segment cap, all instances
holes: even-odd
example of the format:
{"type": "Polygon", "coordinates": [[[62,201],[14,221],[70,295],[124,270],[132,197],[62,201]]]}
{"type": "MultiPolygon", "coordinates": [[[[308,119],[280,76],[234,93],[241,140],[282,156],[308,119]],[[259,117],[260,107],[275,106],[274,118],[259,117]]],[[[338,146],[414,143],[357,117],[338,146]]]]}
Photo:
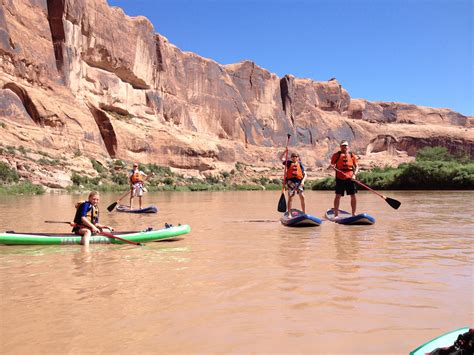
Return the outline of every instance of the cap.
{"type": "Polygon", "coordinates": [[[134,167],[138,167],[138,163],[134,163],[133,166],[134,167]]]}
{"type": "Polygon", "coordinates": [[[340,146],[348,146],[349,145],[348,141],[344,140],[340,142],[340,146]]]}

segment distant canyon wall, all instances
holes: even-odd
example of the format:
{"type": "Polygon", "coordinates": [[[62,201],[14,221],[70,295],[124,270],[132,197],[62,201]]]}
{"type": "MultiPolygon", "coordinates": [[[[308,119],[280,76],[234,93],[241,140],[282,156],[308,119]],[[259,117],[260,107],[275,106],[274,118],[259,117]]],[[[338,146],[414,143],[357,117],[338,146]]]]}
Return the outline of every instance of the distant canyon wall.
{"type": "Polygon", "coordinates": [[[465,152],[474,157],[474,136],[471,124],[472,119],[448,109],[438,109],[394,102],[374,102],[352,98],[336,79],[317,81],[287,75],[281,78],[250,61],[225,65],[189,52],[183,52],[154,30],[146,17],[129,17],[119,8],[108,6],[105,0],[1,0],[0,16],[0,116],[3,144],[62,154],[74,159],[74,151],[104,159],[113,158],[151,162],[202,172],[224,169],[239,161],[250,161],[262,166],[277,164],[277,151],[282,151],[288,132],[292,135],[291,146],[300,151],[308,166],[323,166],[342,138],[349,140],[354,151],[366,155],[367,162],[385,154],[385,160],[414,155],[419,148],[435,144],[445,146],[452,152],[465,152]]]}

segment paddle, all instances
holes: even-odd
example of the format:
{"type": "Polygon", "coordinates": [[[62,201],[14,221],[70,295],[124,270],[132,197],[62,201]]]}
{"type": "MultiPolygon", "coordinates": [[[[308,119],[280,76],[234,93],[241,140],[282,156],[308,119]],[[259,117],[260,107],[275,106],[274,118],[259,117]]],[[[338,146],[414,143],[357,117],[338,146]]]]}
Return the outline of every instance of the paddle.
{"type": "Polygon", "coordinates": [[[107,209],[110,212],[112,212],[115,208],[118,203],[129,194],[131,193],[131,192],[130,188],[127,192],[122,195],[119,199],[108,206],[107,209]]]}
{"type": "MultiPolygon", "coordinates": [[[[105,232],[101,231],[101,232],[97,234],[104,236],[122,241],[122,242],[134,245],[144,245],[144,244],[131,241],[117,236],[110,233],[105,232]]],[[[76,225],[74,222],[58,221],[51,221],[47,220],[49,221],[44,221],[44,223],[52,223],[67,224],[73,227],[76,225]]]]}
{"type": "Polygon", "coordinates": [[[287,134],[286,150],[286,154],[284,168],[284,177],[282,187],[282,191],[281,196],[279,200],[277,210],[282,213],[286,212],[287,207],[286,202],[284,191],[285,189],[287,170],[288,152],[288,146],[291,135],[287,134]]]}
{"type": "MultiPolygon", "coordinates": [[[[401,203],[399,201],[389,197],[387,197],[379,193],[363,183],[355,179],[353,179],[355,182],[364,187],[370,191],[376,194],[380,197],[384,199],[392,208],[397,209],[400,207],[401,203]]],[[[342,171],[334,167],[334,171],[335,170],[341,173],[347,177],[349,177],[347,174],[342,171]]]]}

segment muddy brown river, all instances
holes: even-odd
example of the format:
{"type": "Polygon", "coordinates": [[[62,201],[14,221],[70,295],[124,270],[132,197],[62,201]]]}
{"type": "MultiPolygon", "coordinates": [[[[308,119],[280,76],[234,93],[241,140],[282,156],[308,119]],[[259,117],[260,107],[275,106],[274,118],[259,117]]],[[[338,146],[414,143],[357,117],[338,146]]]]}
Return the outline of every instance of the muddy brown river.
{"type": "MultiPolygon", "coordinates": [[[[359,212],[366,212],[377,218],[373,226],[343,226],[326,221],[319,227],[300,229],[281,226],[277,209],[280,191],[253,191],[249,192],[159,192],[146,194],[145,203],[158,205],[159,213],[152,215],[133,215],[107,211],[106,207],[121,194],[102,194],[101,221],[122,230],[162,227],[165,223],[190,224],[192,232],[175,241],[148,243],[140,248],[130,245],[51,246],[0,246],[0,352],[4,354],[55,353],[271,353],[404,354],[439,334],[465,326],[474,326],[474,221],[474,192],[385,192],[389,196],[403,202],[399,210],[392,209],[384,200],[369,192],[358,193],[359,212]]],[[[74,212],[73,204],[86,195],[46,195],[42,196],[0,196],[0,230],[55,232],[70,230],[66,225],[44,224],[45,220],[72,220],[74,212]]],[[[332,205],[333,193],[307,191],[307,212],[319,217],[332,205]]],[[[341,208],[349,209],[349,198],[343,198],[341,208]]]]}

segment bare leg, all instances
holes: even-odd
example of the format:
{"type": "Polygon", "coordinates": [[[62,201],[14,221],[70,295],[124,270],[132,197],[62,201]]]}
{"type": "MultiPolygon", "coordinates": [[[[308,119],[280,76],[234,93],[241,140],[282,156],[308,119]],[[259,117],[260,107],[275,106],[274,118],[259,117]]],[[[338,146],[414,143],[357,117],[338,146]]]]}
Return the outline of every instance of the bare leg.
{"type": "Polygon", "coordinates": [[[139,208],[142,209],[142,196],[137,197],[139,198],[139,208]]]}
{"type": "Polygon", "coordinates": [[[303,194],[304,193],[301,193],[299,194],[300,198],[301,206],[303,213],[307,213],[305,211],[305,198],[303,194]]]}
{"type": "Polygon", "coordinates": [[[356,212],[357,202],[355,194],[351,195],[351,201],[352,215],[355,215],[356,212]]]}
{"type": "Polygon", "coordinates": [[[81,235],[81,244],[85,246],[89,246],[90,242],[91,232],[89,229],[84,228],[79,230],[79,234],[81,235]]]}
{"type": "Polygon", "coordinates": [[[131,210],[132,208],[133,196],[133,192],[132,190],[130,197],[130,204],[129,205],[131,210]]]}
{"type": "Polygon", "coordinates": [[[288,214],[290,213],[292,202],[292,197],[289,193],[288,195],[288,203],[287,208],[288,214]]]}
{"type": "Polygon", "coordinates": [[[334,217],[336,218],[338,215],[340,202],[341,196],[341,194],[336,194],[335,198],[334,199],[334,217]]]}

